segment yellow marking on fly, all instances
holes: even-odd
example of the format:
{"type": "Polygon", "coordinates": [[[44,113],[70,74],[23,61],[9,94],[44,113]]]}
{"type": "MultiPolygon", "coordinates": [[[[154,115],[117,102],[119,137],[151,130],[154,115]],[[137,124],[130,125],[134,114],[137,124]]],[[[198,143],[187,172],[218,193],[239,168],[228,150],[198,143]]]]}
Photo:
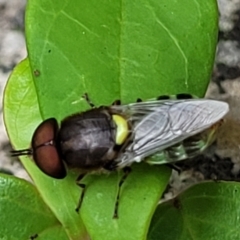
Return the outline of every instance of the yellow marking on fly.
{"type": "Polygon", "coordinates": [[[127,137],[129,132],[129,128],[127,122],[122,116],[118,115],[112,115],[113,119],[113,120],[117,126],[116,139],[115,138],[116,144],[121,145],[123,144],[127,137]]]}

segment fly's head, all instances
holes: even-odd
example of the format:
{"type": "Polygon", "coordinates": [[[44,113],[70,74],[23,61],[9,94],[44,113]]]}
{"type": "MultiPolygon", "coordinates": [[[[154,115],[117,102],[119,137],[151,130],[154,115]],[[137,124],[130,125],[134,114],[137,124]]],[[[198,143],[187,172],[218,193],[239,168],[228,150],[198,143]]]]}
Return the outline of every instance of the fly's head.
{"type": "Polygon", "coordinates": [[[54,178],[61,179],[66,176],[66,170],[63,162],[61,159],[61,152],[59,148],[57,136],[58,134],[58,124],[55,118],[51,118],[44,121],[38,126],[33,135],[30,149],[26,149],[22,150],[12,151],[13,156],[31,155],[38,168],[47,175],[54,178]]]}

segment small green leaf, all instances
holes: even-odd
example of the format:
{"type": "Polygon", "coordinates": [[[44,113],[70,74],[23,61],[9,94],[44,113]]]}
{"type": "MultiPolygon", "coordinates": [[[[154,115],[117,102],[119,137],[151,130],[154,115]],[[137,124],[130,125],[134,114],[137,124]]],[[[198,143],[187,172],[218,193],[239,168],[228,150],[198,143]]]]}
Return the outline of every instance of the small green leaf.
{"type": "Polygon", "coordinates": [[[162,239],[167,240],[171,240],[176,239],[181,240],[204,239],[238,240],[240,237],[239,227],[240,223],[240,184],[232,182],[207,182],[205,183],[199,184],[192,187],[173,200],[159,205],[153,217],[148,236],[148,240],[158,240],[162,239]]]}
{"type": "Polygon", "coordinates": [[[68,238],[65,232],[60,223],[53,214],[43,201],[33,185],[24,180],[19,179],[8,175],[0,174],[0,210],[1,214],[0,223],[1,228],[0,235],[0,239],[6,239],[17,240],[30,239],[31,236],[37,235],[40,237],[37,239],[67,240],[68,238]],[[52,234],[52,238],[43,238],[44,236],[52,234]]]}

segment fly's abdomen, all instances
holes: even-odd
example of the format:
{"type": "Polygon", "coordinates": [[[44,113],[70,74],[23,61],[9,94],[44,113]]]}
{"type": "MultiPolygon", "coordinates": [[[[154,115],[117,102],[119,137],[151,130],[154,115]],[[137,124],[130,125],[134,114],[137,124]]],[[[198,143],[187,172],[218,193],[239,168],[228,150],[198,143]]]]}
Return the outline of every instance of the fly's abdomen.
{"type": "Polygon", "coordinates": [[[153,155],[147,158],[146,157],[146,162],[150,163],[151,164],[158,164],[169,163],[192,158],[203,153],[206,148],[210,146],[216,138],[217,128],[219,127],[220,123],[220,122],[213,126],[203,132],[188,138],[174,145],[163,150],[157,152],[153,155]]]}

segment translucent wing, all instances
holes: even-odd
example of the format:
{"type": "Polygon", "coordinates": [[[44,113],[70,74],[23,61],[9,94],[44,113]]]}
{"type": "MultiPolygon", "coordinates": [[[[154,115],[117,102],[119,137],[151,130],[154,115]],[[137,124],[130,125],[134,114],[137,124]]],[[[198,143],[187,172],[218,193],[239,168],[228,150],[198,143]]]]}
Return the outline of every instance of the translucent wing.
{"type": "Polygon", "coordinates": [[[116,161],[119,162],[118,166],[122,167],[129,164],[134,161],[140,161],[153,154],[176,144],[207,129],[223,118],[228,111],[228,104],[220,101],[201,99],[191,99],[189,100],[177,100],[151,101],[119,106],[113,106],[112,109],[117,112],[124,115],[127,119],[132,127],[132,136],[131,141],[116,161]]]}

